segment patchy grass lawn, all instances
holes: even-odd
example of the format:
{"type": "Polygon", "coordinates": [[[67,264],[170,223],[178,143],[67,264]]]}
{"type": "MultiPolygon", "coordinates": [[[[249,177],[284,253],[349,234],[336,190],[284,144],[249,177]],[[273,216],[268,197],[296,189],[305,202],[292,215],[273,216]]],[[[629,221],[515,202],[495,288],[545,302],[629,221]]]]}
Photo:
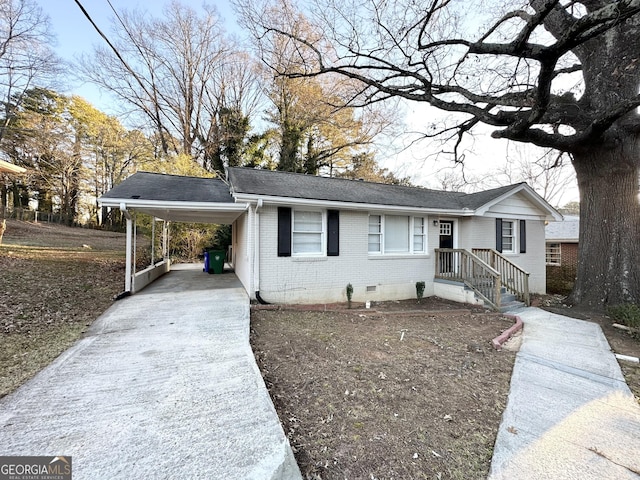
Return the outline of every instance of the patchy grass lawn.
{"type": "Polygon", "coordinates": [[[0,397],[9,393],[34,375],[75,342],[87,328],[113,301],[113,297],[122,290],[124,275],[124,234],[72,228],[55,225],[8,221],[8,228],[0,248],[0,335],[2,347],[0,351],[0,397]]]}
{"type": "Polygon", "coordinates": [[[307,478],[338,479],[350,478],[375,479],[481,479],[487,476],[498,426],[505,406],[515,354],[506,350],[495,352],[489,341],[514,323],[500,315],[479,310],[460,309],[459,305],[430,298],[417,305],[415,301],[376,305],[375,312],[366,310],[329,312],[255,310],[252,314],[252,340],[254,351],[302,471],[307,478]],[[398,312],[398,308],[413,310],[407,313],[398,312]]]}

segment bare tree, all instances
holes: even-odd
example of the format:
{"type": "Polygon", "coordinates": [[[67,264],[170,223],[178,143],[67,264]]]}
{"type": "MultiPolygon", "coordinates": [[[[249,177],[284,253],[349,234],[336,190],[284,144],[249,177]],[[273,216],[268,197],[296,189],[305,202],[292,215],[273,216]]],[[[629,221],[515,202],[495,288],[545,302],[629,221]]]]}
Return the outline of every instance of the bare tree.
{"type": "Polygon", "coordinates": [[[486,176],[485,185],[492,187],[511,183],[526,182],[549,203],[555,206],[559,206],[568,190],[576,189],[577,185],[574,171],[571,167],[570,155],[562,154],[554,150],[524,148],[523,144],[513,143],[507,151],[507,158],[504,166],[486,176]]]}
{"type": "Polygon", "coordinates": [[[452,135],[454,156],[465,134],[481,123],[494,128],[492,136],[554,149],[571,154],[580,192],[581,215],[578,278],[570,299],[577,304],[596,306],[640,301],[640,205],[638,201],[640,119],[636,110],[639,105],[640,56],[637,49],[640,36],[640,0],[584,0],[580,2],[553,0],[531,0],[518,3],[442,0],[385,2],[354,0],[312,1],[307,14],[323,38],[319,40],[299,35],[292,29],[263,24],[255,3],[252,19],[260,40],[272,36],[286,38],[311,58],[295,77],[339,74],[360,82],[362,89],[356,101],[365,104],[395,97],[430,104],[444,111],[457,113],[457,122],[436,133],[452,135]]]}
{"type": "Polygon", "coordinates": [[[32,88],[49,86],[60,70],[60,61],[55,55],[50,47],[53,41],[48,18],[34,0],[0,0],[0,99],[3,116],[0,120],[0,143],[5,136],[5,132],[14,118],[15,111],[19,108],[26,91],[32,88]]]}
{"type": "Polygon", "coordinates": [[[93,56],[82,59],[82,70],[86,77],[138,111],[143,113],[159,137],[164,154],[188,154],[206,166],[211,166],[212,143],[220,141],[219,116],[222,109],[237,109],[247,116],[255,103],[252,93],[255,77],[247,67],[246,56],[226,38],[222,23],[215,9],[205,5],[202,14],[174,0],[165,7],[163,18],[153,18],[141,11],[116,13],[111,44],[113,48],[97,47],[93,56]]]}

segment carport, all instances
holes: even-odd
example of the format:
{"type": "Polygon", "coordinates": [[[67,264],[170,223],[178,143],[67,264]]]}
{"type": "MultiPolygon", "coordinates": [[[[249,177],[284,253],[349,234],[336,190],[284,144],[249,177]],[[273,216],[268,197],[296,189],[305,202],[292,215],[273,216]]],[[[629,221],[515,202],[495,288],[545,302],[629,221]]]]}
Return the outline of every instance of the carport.
{"type": "Polygon", "coordinates": [[[104,207],[119,209],[126,219],[126,252],[125,293],[136,293],[171,269],[170,260],[168,256],[170,238],[168,232],[169,222],[179,222],[219,224],[231,224],[248,209],[248,205],[243,203],[235,203],[226,182],[219,178],[203,178],[144,172],[137,172],[99,198],[99,204],[104,207]],[[152,217],[152,253],[155,250],[155,236],[156,222],[162,222],[162,259],[155,259],[152,254],[150,266],[136,273],[136,212],[148,214],[152,217]]]}

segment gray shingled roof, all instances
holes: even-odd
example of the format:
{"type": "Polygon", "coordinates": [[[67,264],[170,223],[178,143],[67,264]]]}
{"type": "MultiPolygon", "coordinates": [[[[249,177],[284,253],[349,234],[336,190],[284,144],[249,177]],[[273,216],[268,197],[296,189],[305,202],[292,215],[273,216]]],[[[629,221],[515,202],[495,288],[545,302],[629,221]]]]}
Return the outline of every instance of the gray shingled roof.
{"type": "Polygon", "coordinates": [[[578,242],[579,234],[579,216],[566,215],[564,221],[551,222],[545,226],[545,237],[547,241],[554,240],[560,240],[578,242]]]}
{"type": "Polygon", "coordinates": [[[123,199],[150,200],[174,202],[202,202],[225,203],[235,203],[230,194],[228,185],[222,180],[218,178],[204,178],[181,176],[144,172],[137,172],[102,196],[102,199],[123,199]]]}
{"type": "Polygon", "coordinates": [[[455,210],[469,209],[474,210],[496,199],[517,187],[517,184],[471,194],[433,190],[417,187],[410,187],[336,178],[331,178],[277,171],[273,171],[238,167],[228,168],[228,177],[234,194],[262,195],[279,197],[368,204],[455,210]]]}

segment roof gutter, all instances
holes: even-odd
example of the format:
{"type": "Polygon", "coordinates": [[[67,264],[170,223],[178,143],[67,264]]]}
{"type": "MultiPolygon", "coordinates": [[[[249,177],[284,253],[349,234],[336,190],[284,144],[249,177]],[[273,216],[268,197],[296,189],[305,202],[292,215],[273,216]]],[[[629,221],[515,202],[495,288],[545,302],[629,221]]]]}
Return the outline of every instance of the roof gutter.
{"type": "Polygon", "coordinates": [[[203,202],[160,201],[156,200],[128,199],[121,199],[101,197],[98,202],[100,206],[113,207],[119,208],[123,205],[130,209],[143,208],[167,208],[177,210],[214,211],[231,211],[242,212],[246,210],[248,205],[240,203],[225,203],[203,202]]]}

